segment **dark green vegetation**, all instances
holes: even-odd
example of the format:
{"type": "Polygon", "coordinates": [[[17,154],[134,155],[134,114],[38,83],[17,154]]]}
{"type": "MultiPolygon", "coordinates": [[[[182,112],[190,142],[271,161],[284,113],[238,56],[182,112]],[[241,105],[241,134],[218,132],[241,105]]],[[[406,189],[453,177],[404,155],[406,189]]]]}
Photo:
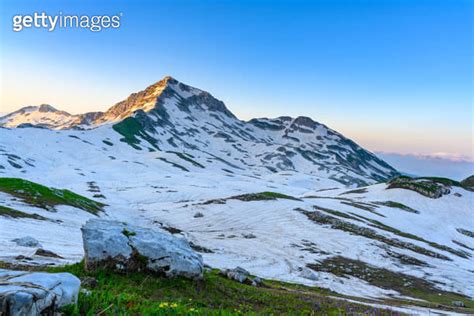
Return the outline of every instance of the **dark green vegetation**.
{"type": "Polygon", "coordinates": [[[247,194],[235,196],[231,197],[231,199],[235,199],[243,201],[252,201],[273,200],[279,199],[300,200],[296,198],[288,195],[287,195],[275,192],[266,191],[264,192],[247,194]]]}
{"type": "Polygon", "coordinates": [[[393,227],[384,224],[376,220],[371,219],[360,216],[359,217],[363,218],[371,224],[368,225],[394,234],[398,236],[406,238],[423,242],[431,246],[431,247],[446,251],[458,256],[466,259],[472,256],[470,254],[462,250],[457,250],[447,246],[441,245],[437,243],[429,241],[415,235],[408,233],[403,232],[393,227]]]}
{"type": "Polygon", "coordinates": [[[472,187],[469,186],[470,181],[464,182],[460,182],[446,178],[436,177],[425,177],[413,178],[406,176],[400,176],[388,182],[387,189],[397,188],[411,190],[431,198],[438,198],[445,194],[447,194],[450,192],[449,187],[459,187],[463,188],[467,190],[472,190],[472,187]]]}
{"type": "Polygon", "coordinates": [[[96,287],[85,287],[91,294],[80,293],[78,305],[65,308],[65,315],[122,315],[263,315],[279,315],[283,314],[298,315],[310,315],[314,314],[327,315],[399,315],[390,311],[342,301],[328,296],[337,294],[323,289],[313,288],[273,281],[264,281],[264,286],[258,287],[242,284],[219,275],[217,271],[206,272],[203,280],[190,280],[181,278],[167,279],[143,273],[136,273],[125,275],[112,273],[105,270],[99,270],[95,272],[85,272],[82,263],[58,268],[48,268],[49,272],[69,272],[81,278],[90,277],[97,279],[98,283],[96,287]]]}
{"type": "Polygon", "coordinates": [[[56,205],[67,205],[78,208],[93,214],[97,214],[105,205],[82,196],[67,190],[51,188],[26,180],[17,178],[0,178],[0,191],[11,195],[30,205],[48,210],[52,210],[56,205]]]}
{"type": "Polygon", "coordinates": [[[205,168],[203,165],[192,159],[193,158],[195,158],[192,155],[184,153],[177,152],[171,151],[167,151],[170,153],[172,153],[176,155],[180,158],[192,164],[197,167],[201,168],[205,168]]]}
{"type": "Polygon", "coordinates": [[[467,190],[474,191],[474,175],[473,175],[469,177],[468,177],[460,182],[461,185],[467,190]]]}
{"type": "Polygon", "coordinates": [[[275,192],[265,191],[266,192],[253,193],[238,195],[222,199],[218,199],[208,200],[202,204],[225,204],[226,200],[238,200],[246,202],[255,201],[264,201],[280,199],[286,199],[290,200],[301,201],[300,199],[287,195],[275,192]]]}
{"type": "Polygon", "coordinates": [[[465,229],[459,228],[457,228],[457,231],[462,234],[467,236],[470,237],[474,238],[474,231],[470,231],[465,229]]]}
{"type": "Polygon", "coordinates": [[[127,237],[135,236],[137,234],[134,232],[128,231],[128,230],[124,228],[122,232],[122,234],[126,236],[127,237]]]}
{"type": "Polygon", "coordinates": [[[340,256],[325,259],[322,263],[314,264],[309,264],[308,267],[317,271],[325,271],[343,277],[353,276],[366,281],[370,284],[382,288],[395,290],[401,294],[426,301],[426,302],[418,301],[416,304],[421,306],[432,307],[443,309],[454,310],[465,313],[474,313],[474,301],[467,297],[456,293],[444,291],[436,288],[434,284],[426,280],[405,274],[392,271],[382,268],[375,267],[361,261],[351,259],[340,256]],[[455,308],[451,306],[451,301],[461,301],[465,303],[466,308],[455,308]]]}
{"type": "Polygon", "coordinates": [[[359,222],[363,222],[363,220],[359,219],[359,215],[355,214],[353,214],[354,216],[347,214],[346,213],[330,209],[314,205],[313,208],[317,210],[323,211],[332,215],[333,215],[344,218],[354,220],[359,222]]]}
{"type": "Polygon", "coordinates": [[[352,194],[361,194],[366,193],[368,192],[366,188],[360,188],[362,189],[357,189],[344,192],[339,195],[352,194]]]}
{"type": "Polygon", "coordinates": [[[381,214],[376,211],[374,206],[370,204],[362,202],[346,201],[342,201],[341,203],[352,207],[367,211],[381,217],[386,217],[385,215],[381,214]]]}
{"type": "Polygon", "coordinates": [[[448,178],[438,177],[419,177],[414,179],[421,179],[430,180],[436,183],[438,183],[450,186],[455,186],[462,187],[461,183],[457,181],[448,178]]]}
{"type": "MultiPolygon", "coordinates": [[[[418,241],[423,242],[431,246],[431,247],[446,251],[458,256],[466,259],[471,257],[471,255],[465,251],[454,249],[450,247],[426,240],[418,236],[408,233],[403,232],[393,227],[386,225],[379,221],[372,219],[350,212],[351,215],[341,212],[317,206],[312,206],[317,210],[323,211],[330,214],[347,219],[350,219],[361,222],[365,222],[369,226],[392,233],[398,236],[418,241]]],[[[366,229],[362,227],[360,229],[356,229],[356,225],[346,222],[341,221],[336,218],[327,216],[320,213],[320,215],[316,214],[311,216],[325,223],[329,223],[333,224],[333,221],[339,228],[345,228],[354,233],[356,231],[365,232],[366,236],[373,235],[364,230],[366,229]]]]}
{"type": "Polygon", "coordinates": [[[188,172],[190,171],[186,168],[178,164],[168,160],[166,158],[162,157],[160,157],[156,158],[171,165],[176,168],[183,170],[182,171],[188,172]]]}
{"type": "Polygon", "coordinates": [[[157,145],[157,141],[147,133],[138,119],[133,117],[128,117],[122,121],[114,125],[113,124],[113,129],[124,137],[119,140],[128,144],[134,148],[138,150],[143,149],[138,145],[142,142],[136,137],[140,137],[148,142],[150,145],[159,150],[159,148],[157,145]]]}
{"type": "MultiPolygon", "coordinates": [[[[323,225],[330,225],[332,229],[336,229],[371,239],[379,241],[387,245],[403,249],[407,249],[423,255],[445,260],[451,260],[449,257],[433,251],[424,248],[417,245],[394,238],[390,238],[378,233],[374,230],[370,228],[357,225],[322,213],[318,211],[309,211],[299,208],[295,209],[296,210],[307,216],[308,219],[316,223],[323,225]]],[[[382,226],[374,226],[374,227],[392,232],[396,231],[395,229],[384,225],[382,226]]],[[[372,225],[380,223],[375,221],[372,225]]]]}
{"type": "Polygon", "coordinates": [[[392,201],[377,201],[372,203],[385,206],[392,208],[396,208],[409,212],[418,214],[419,212],[401,203],[396,202],[392,201]]]}
{"type": "Polygon", "coordinates": [[[46,220],[46,218],[37,214],[31,214],[20,211],[7,207],[4,206],[0,206],[0,216],[3,216],[13,218],[26,218],[38,220],[46,220]]]}

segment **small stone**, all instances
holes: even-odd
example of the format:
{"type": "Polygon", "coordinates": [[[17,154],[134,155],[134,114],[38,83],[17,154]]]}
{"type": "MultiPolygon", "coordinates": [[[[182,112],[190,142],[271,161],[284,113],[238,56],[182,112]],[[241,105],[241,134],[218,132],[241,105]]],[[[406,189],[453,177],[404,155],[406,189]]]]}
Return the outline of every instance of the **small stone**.
{"type": "Polygon", "coordinates": [[[34,260],[30,257],[24,256],[25,255],[20,255],[14,258],[17,260],[31,261],[34,260]]]}
{"type": "Polygon", "coordinates": [[[317,274],[311,270],[306,268],[305,268],[301,271],[300,276],[301,277],[310,280],[317,281],[319,279],[317,274]]]}
{"type": "Polygon", "coordinates": [[[465,305],[463,301],[452,301],[451,304],[456,307],[465,307],[465,305]]]}
{"type": "Polygon", "coordinates": [[[315,302],[313,305],[313,310],[316,311],[320,311],[321,309],[321,307],[319,303],[315,302]]]}
{"type": "Polygon", "coordinates": [[[98,284],[98,280],[96,278],[90,277],[85,277],[81,279],[81,282],[82,286],[93,288],[95,288],[98,284]]]}
{"type": "Polygon", "coordinates": [[[86,296],[90,296],[92,293],[91,291],[83,288],[79,291],[86,296]]]}
{"type": "Polygon", "coordinates": [[[252,285],[257,286],[263,286],[263,282],[261,278],[257,277],[255,277],[252,282],[252,285]]]}
{"type": "Polygon", "coordinates": [[[51,251],[40,248],[35,252],[35,255],[44,257],[57,258],[62,259],[64,258],[51,251]]]}
{"type": "Polygon", "coordinates": [[[246,270],[243,268],[239,266],[237,266],[234,270],[235,272],[246,275],[247,276],[251,274],[246,270]]]}
{"type": "Polygon", "coordinates": [[[41,245],[38,240],[30,236],[25,236],[27,237],[17,238],[12,240],[12,242],[15,242],[18,246],[29,247],[33,247],[31,248],[37,247],[41,247],[41,245]]]}
{"type": "Polygon", "coordinates": [[[196,212],[198,213],[195,213],[193,217],[196,218],[200,218],[204,217],[204,214],[200,212],[196,212]]]}
{"type": "Polygon", "coordinates": [[[257,238],[254,234],[250,233],[248,234],[242,234],[243,237],[247,239],[252,239],[257,238]]]}

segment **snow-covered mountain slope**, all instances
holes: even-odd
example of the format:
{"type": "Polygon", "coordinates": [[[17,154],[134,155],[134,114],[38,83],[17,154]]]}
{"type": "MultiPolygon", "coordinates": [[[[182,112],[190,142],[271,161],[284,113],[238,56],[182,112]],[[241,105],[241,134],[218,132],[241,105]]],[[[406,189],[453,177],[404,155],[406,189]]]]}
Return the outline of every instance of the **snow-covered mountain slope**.
{"type": "MultiPolygon", "coordinates": [[[[4,172],[1,176],[21,177],[57,188],[65,188],[108,205],[98,215],[147,227],[164,227],[172,233],[185,236],[203,256],[206,263],[217,268],[241,266],[262,277],[323,287],[343,294],[368,298],[401,299],[408,297],[424,300],[424,295],[445,295],[450,297],[452,292],[474,297],[472,261],[474,253],[474,235],[473,211],[474,193],[459,187],[452,186],[449,192],[436,199],[405,189],[390,189],[384,183],[354,190],[339,188],[326,190],[339,184],[334,181],[297,172],[268,173],[264,175],[193,171],[187,172],[156,159],[146,161],[139,152],[122,150],[116,157],[105,160],[93,150],[88,153],[89,144],[79,140],[69,146],[76,148],[76,152],[58,157],[65,148],[52,152],[39,154],[33,163],[37,171],[17,169],[4,172]]],[[[83,253],[80,226],[94,214],[70,205],[59,205],[52,209],[45,209],[21,200],[7,193],[1,193],[0,205],[29,214],[38,214],[42,219],[1,216],[0,261],[11,261],[29,264],[62,263],[81,260],[83,253]],[[59,255],[65,259],[41,257],[35,254],[36,248],[20,247],[11,241],[28,235],[38,239],[44,248],[59,255]]]]}
{"type": "Polygon", "coordinates": [[[239,173],[243,170],[254,170],[260,173],[287,171],[296,171],[336,180],[344,185],[361,186],[391,178],[398,173],[385,162],[335,131],[306,117],[282,117],[275,119],[255,119],[245,122],[238,119],[227,109],[223,102],[216,99],[209,93],[186,85],[170,77],[166,77],[160,81],[118,103],[105,112],[73,116],[54,110],[44,111],[39,108],[31,108],[29,112],[22,110],[8,115],[0,120],[5,127],[21,126],[27,123],[57,129],[90,129],[81,137],[94,144],[103,145],[102,141],[108,142],[105,138],[99,139],[104,130],[112,130],[121,135],[121,141],[131,146],[130,150],[139,150],[149,152],[158,152],[155,158],[166,152],[173,152],[181,159],[194,161],[193,168],[204,168],[211,164],[219,166],[220,172],[239,173]]]}
{"type": "Polygon", "coordinates": [[[381,160],[338,133],[308,118],[255,119],[248,122],[240,121],[219,101],[206,92],[185,85],[171,78],[165,79],[79,124],[59,125],[48,128],[0,128],[0,261],[19,262],[26,264],[62,263],[81,260],[83,253],[80,229],[87,219],[97,216],[129,222],[147,227],[161,227],[188,238],[210,266],[231,268],[241,266],[262,277],[325,287],[353,297],[428,300],[431,295],[464,300],[463,294],[474,298],[473,278],[474,234],[474,193],[451,181],[436,189],[426,180],[374,184],[394,176],[398,173],[381,160]],[[107,205],[96,215],[80,203],[64,203],[61,191],[51,191],[61,195],[44,204],[20,197],[31,188],[16,187],[21,193],[2,188],[2,178],[21,178],[50,187],[69,190],[107,205]],[[39,240],[43,248],[57,254],[63,258],[38,256],[35,248],[21,247],[11,240],[29,235],[39,240]]]}
{"type": "Polygon", "coordinates": [[[67,112],[58,110],[47,104],[43,104],[39,106],[28,106],[6,115],[0,118],[0,126],[11,128],[20,127],[39,127],[53,129],[64,129],[81,126],[82,125],[89,125],[98,116],[103,114],[100,112],[93,112],[77,115],[73,115],[67,112]]]}

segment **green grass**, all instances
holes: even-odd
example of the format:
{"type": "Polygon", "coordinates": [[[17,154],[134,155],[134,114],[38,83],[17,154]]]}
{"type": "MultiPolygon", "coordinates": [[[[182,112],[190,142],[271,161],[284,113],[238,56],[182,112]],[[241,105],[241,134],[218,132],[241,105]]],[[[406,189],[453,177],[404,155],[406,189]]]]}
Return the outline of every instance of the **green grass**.
{"type": "Polygon", "coordinates": [[[372,203],[385,206],[392,208],[397,208],[408,212],[415,213],[419,213],[418,211],[411,208],[401,203],[392,201],[377,201],[372,203]]]}
{"type": "Polygon", "coordinates": [[[314,205],[313,207],[314,209],[326,212],[332,215],[348,219],[354,220],[360,222],[362,222],[362,220],[354,216],[338,211],[322,207],[314,205]]]}
{"type": "Polygon", "coordinates": [[[448,178],[438,177],[420,177],[414,179],[424,179],[433,181],[437,183],[439,183],[450,186],[455,186],[462,187],[461,183],[457,181],[448,178]]]}
{"type": "Polygon", "coordinates": [[[77,194],[68,190],[64,190],[47,187],[27,180],[16,178],[0,178],[0,191],[11,195],[30,205],[48,210],[52,209],[58,205],[67,205],[78,208],[93,214],[97,214],[106,205],[77,194]]]}
{"type": "Polygon", "coordinates": [[[390,311],[347,302],[328,297],[328,295],[338,295],[327,290],[307,287],[274,281],[264,281],[265,287],[255,287],[236,282],[219,275],[216,270],[205,273],[203,280],[190,280],[182,278],[167,279],[143,273],[117,274],[102,270],[91,272],[84,271],[82,263],[58,268],[48,268],[49,272],[69,272],[81,278],[88,276],[98,279],[98,285],[93,288],[87,288],[91,294],[80,294],[77,306],[70,306],[64,309],[65,315],[95,315],[100,312],[104,315],[253,315],[312,315],[316,314],[329,315],[342,315],[349,314],[368,315],[392,315],[390,311]]]}
{"type": "Polygon", "coordinates": [[[136,234],[135,232],[128,231],[128,230],[124,228],[122,231],[122,234],[126,236],[127,238],[133,236],[137,235],[136,234]]]}
{"type": "Polygon", "coordinates": [[[361,194],[366,193],[368,192],[366,188],[360,188],[362,189],[357,189],[344,192],[339,195],[352,194],[361,194]]]}
{"type": "Polygon", "coordinates": [[[301,199],[291,196],[275,192],[265,191],[266,192],[252,193],[245,194],[233,196],[226,198],[209,200],[203,203],[204,205],[213,204],[225,204],[227,200],[238,200],[246,202],[257,201],[264,201],[280,199],[285,199],[297,201],[301,201],[301,199]]]}
{"type": "Polygon", "coordinates": [[[137,119],[133,117],[129,117],[118,123],[113,125],[113,129],[124,137],[119,140],[128,144],[134,148],[138,150],[143,149],[138,145],[142,142],[136,137],[140,137],[148,142],[150,145],[159,150],[159,148],[157,145],[157,141],[146,132],[143,127],[137,119]]]}
{"type": "Polygon", "coordinates": [[[467,230],[462,228],[457,228],[457,231],[462,234],[466,236],[474,238],[474,231],[467,230]]]}
{"type": "Polygon", "coordinates": [[[3,216],[13,218],[26,218],[38,220],[47,220],[46,218],[37,214],[31,214],[16,210],[8,207],[2,206],[0,206],[0,216],[3,216]]]}
{"type": "Polygon", "coordinates": [[[269,200],[282,199],[295,200],[299,201],[300,199],[287,195],[281,193],[266,191],[265,192],[255,193],[245,194],[231,197],[230,199],[236,199],[244,201],[260,201],[269,200]]]}
{"type": "Polygon", "coordinates": [[[190,171],[186,168],[178,164],[168,160],[166,158],[162,157],[158,157],[157,159],[158,159],[173,166],[174,167],[186,172],[188,172],[190,171]]]}
{"type": "Polygon", "coordinates": [[[376,211],[375,210],[374,206],[371,205],[366,203],[361,202],[347,201],[343,201],[340,203],[356,208],[361,209],[381,217],[386,217],[386,216],[376,211]]]}
{"type": "Polygon", "coordinates": [[[442,194],[437,193],[442,186],[455,187],[460,187],[465,189],[471,191],[472,189],[467,182],[461,182],[453,180],[448,178],[438,177],[423,177],[413,178],[406,176],[400,176],[388,182],[388,189],[393,188],[399,188],[404,189],[413,190],[428,197],[431,194],[436,194],[434,197],[436,198],[441,196],[442,194]],[[419,180],[425,180],[423,181],[417,181],[419,180]]]}
{"type": "Polygon", "coordinates": [[[176,155],[180,158],[192,164],[197,167],[204,168],[205,168],[203,165],[192,159],[193,158],[191,155],[179,152],[171,151],[167,151],[170,153],[172,153],[176,155]]]}

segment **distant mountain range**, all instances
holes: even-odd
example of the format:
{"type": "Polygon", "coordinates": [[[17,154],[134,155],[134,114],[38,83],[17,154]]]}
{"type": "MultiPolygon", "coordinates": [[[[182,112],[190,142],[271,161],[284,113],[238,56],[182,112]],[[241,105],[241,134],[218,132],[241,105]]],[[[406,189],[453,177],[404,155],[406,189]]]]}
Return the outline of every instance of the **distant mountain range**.
{"type": "Polygon", "coordinates": [[[404,154],[381,152],[376,152],[377,156],[390,164],[402,173],[414,176],[419,176],[428,175],[451,178],[459,181],[464,179],[473,174],[474,174],[474,162],[461,157],[453,157],[446,155],[426,155],[404,154]]]}

